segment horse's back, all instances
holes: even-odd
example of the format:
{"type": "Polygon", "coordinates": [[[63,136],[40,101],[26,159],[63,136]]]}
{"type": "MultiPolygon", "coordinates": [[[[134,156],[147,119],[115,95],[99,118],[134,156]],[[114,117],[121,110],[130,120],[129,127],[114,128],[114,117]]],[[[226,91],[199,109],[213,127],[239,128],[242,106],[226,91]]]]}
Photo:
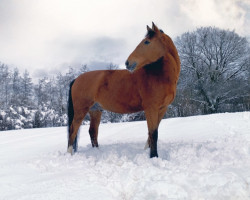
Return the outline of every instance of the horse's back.
{"type": "Polygon", "coordinates": [[[141,100],[137,90],[136,85],[133,78],[131,74],[128,70],[95,70],[97,71],[92,71],[82,74],[76,79],[74,84],[72,88],[72,98],[77,100],[81,105],[81,103],[87,106],[96,102],[100,104],[104,109],[120,113],[125,113],[136,112],[142,110],[141,104],[141,100]]]}
{"type": "Polygon", "coordinates": [[[107,89],[109,88],[111,83],[115,82],[118,83],[120,82],[122,78],[127,77],[128,77],[129,73],[127,70],[97,70],[88,72],[82,74],[75,80],[74,87],[78,92],[85,92],[89,93],[90,91],[94,92],[98,92],[98,89],[99,91],[101,87],[103,87],[107,89]]]}

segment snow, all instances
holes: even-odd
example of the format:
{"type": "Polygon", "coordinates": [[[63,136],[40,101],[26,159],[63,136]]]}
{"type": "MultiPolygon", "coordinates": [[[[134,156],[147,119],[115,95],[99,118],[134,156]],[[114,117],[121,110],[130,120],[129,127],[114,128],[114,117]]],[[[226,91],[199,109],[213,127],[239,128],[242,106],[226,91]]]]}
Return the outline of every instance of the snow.
{"type": "Polygon", "coordinates": [[[91,148],[87,125],[81,126],[81,135],[79,143],[79,152],[72,156],[66,153],[67,135],[67,127],[53,128],[30,129],[0,132],[0,200],[61,199],[59,200],[82,199],[94,200],[101,199],[121,199],[128,200],[155,199],[164,200],[168,199],[233,200],[239,199],[244,200],[250,199],[250,111],[240,113],[229,113],[181,118],[176,118],[163,120],[159,128],[159,135],[158,148],[159,158],[149,159],[149,150],[143,150],[147,137],[147,127],[145,121],[113,124],[101,124],[99,134],[99,148],[91,148]]]}

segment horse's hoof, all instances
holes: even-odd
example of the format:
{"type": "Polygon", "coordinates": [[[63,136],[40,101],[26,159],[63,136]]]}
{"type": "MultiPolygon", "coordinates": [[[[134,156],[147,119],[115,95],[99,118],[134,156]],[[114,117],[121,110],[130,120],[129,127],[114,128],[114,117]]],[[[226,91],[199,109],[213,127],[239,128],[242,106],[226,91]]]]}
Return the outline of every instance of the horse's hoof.
{"type": "Polygon", "coordinates": [[[150,154],[150,158],[158,157],[158,155],[157,151],[151,151],[150,154]]]}
{"type": "Polygon", "coordinates": [[[73,146],[71,146],[73,145],[69,146],[67,152],[71,154],[72,156],[73,154],[73,146]]]}

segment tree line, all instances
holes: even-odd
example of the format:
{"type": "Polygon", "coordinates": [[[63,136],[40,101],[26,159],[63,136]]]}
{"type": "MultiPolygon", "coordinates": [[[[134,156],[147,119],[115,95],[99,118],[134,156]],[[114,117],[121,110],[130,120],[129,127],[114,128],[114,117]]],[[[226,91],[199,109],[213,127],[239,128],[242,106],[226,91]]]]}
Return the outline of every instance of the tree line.
{"type": "MultiPolygon", "coordinates": [[[[165,117],[181,117],[193,115],[198,115],[222,112],[250,111],[250,48],[249,43],[246,38],[240,36],[233,31],[219,29],[212,27],[203,27],[191,32],[187,32],[176,38],[175,42],[181,59],[181,71],[175,101],[170,105],[165,117]]],[[[79,75],[88,71],[87,65],[78,66],[73,68],[69,67],[68,72],[64,74],[58,73],[53,77],[44,77],[39,79],[38,83],[34,83],[27,70],[21,75],[17,67],[12,71],[7,64],[0,63],[0,130],[5,130],[25,128],[35,128],[42,127],[63,126],[67,125],[67,104],[69,83],[79,75]]],[[[102,121],[107,122],[132,121],[145,119],[144,112],[124,115],[104,111],[102,121]]],[[[106,69],[116,69],[119,67],[111,63],[106,69]]],[[[83,123],[88,123],[88,115],[83,123]]]]}

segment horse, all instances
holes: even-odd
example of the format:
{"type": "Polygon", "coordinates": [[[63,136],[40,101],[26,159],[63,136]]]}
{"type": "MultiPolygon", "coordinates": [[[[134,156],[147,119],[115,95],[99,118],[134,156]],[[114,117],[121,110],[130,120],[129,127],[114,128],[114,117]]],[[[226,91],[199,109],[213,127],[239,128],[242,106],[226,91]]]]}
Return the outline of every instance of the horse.
{"type": "Polygon", "coordinates": [[[150,148],[150,158],[154,157],[158,157],[157,146],[159,124],[167,110],[168,105],[173,102],[176,94],[176,88],[180,70],[180,59],[176,48],[171,38],[161,30],[152,22],[152,29],[147,25],[147,34],[130,55],[125,63],[127,69],[117,70],[100,70],[85,72],[71,82],[69,91],[68,110],[68,151],[72,156],[77,150],[77,138],[78,130],[86,114],[90,113],[90,126],[89,131],[92,147],[98,147],[98,129],[101,119],[103,109],[114,112],[123,114],[144,111],[146,118],[148,130],[148,138],[145,146],[150,148]]]}

